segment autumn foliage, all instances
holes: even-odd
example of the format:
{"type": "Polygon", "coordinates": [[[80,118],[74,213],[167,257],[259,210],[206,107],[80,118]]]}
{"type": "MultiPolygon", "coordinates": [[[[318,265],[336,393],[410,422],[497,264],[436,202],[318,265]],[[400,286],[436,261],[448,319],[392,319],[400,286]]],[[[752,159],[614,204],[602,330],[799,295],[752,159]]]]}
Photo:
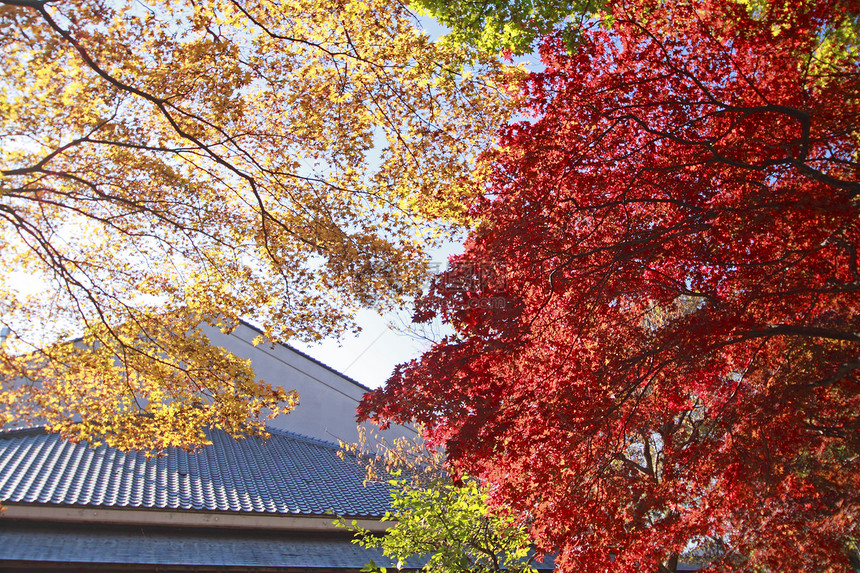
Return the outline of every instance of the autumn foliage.
{"type": "Polygon", "coordinates": [[[242,318],[260,325],[269,341],[314,340],[355,328],[352,318],[357,307],[392,308],[416,289],[425,275],[424,248],[462,222],[461,180],[509,113],[511,100],[499,88],[508,72],[498,61],[454,45],[436,46],[404,5],[385,1],[87,1],[0,0],[0,263],[0,313],[5,334],[0,353],[0,423],[37,419],[70,436],[106,440],[114,446],[155,448],[206,441],[203,429],[214,424],[235,433],[262,431],[266,413],[289,410],[295,395],[255,380],[247,364],[209,346],[199,324],[230,330],[242,318]]]}
{"type": "Polygon", "coordinates": [[[806,2],[708,0],[687,2],[618,1],[609,17],[587,29],[573,54],[558,37],[546,38],[540,51],[546,68],[522,83],[534,119],[506,127],[498,150],[486,157],[489,175],[484,198],[471,204],[471,214],[482,220],[449,273],[440,276],[415,313],[418,321],[440,316],[457,331],[418,360],[400,367],[384,388],[367,396],[361,414],[383,421],[418,419],[458,470],[490,480],[499,488],[495,498],[528,516],[538,546],[558,553],[562,571],[672,571],[686,557],[716,570],[845,571],[857,560],[860,434],[860,274],[857,251],[860,240],[860,73],[857,41],[858,4],[833,0],[806,2]]]}
{"type": "MultiPolygon", "coordinates": [[[[535,557],[525,523],[515,515],[491,510],[487,503],[489,496],[485,482],[462,476],[455,482],[447,470],[444,454],[427,448],[422,437],[397,438],[390,442],[375,433],[368,437],[363,426],[358,426],[359,442],[354,444],[341,443],[340,459],[356,461],[365,475],[365,483],[381,483],[389,486],[392,508],[381,520],[392,523],[383,534],[375,534],[361,527],[357,521],[336,520],[336,525],[349,529],[355,536],[354,542],[366,548],[378,548],[400,568],[415,568],[420,562],[423,573],[537,573],[533,563],[535,557]]],[[[386,573],[386,569],[371,561],[363,571],[386,573]]]]}

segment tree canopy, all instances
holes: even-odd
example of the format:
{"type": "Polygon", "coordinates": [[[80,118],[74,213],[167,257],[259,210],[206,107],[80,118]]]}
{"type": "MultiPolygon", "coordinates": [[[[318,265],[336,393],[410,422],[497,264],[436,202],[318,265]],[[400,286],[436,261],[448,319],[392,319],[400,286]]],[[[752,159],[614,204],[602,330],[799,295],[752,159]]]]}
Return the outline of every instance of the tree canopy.
{"type": "Polygon", "coordinates": [[[415,290],[424,275],[424,248],[463,222],[461,180],[509,113],[511,99],[500,87],[509,71],[491,59],[458,46],[433,44],[401,3],[382,1],[94,1],[8,0],[0,2],[0,182],[0,223],[3,227],[0,315],[7,334],[0,355],[0,422],[39,417],[70,436],[101,438],[116,446],[156,448],[205,440],[201,429],[213,424],[235,432],[262,430],[261,414],[288,410],[295,396],[254,379],[247,365],[210,346],[197,326],[205,322],[229,330],[241,316],[262,326],[267,340],[316,339],[349,329],[356,306],[394,306],[415,290]]]}
{"type": "Polygon", "coordinates": [[[555,30],[561,34],[569,44],[573,44],[577,37],[581,21],[600,11],[606,2],[602,0],[548,0],[542,1],[520,0],[501,1],[473,0],[416,0],[412,3],[423,12],[435,18],[450,29],[447,40],[462,44],[471,45],[488,52],[506,52],[521,54],[529,52],[539,38],[555,30]]]}
{"type": "MultiPolygon", "coordinates": [[[[429,573],[536,573],[532,564],[535,557],[524,517],[512,514],[504,508],[491,508],[486,484],[476,479],[462,476],[455,483],[446,469],[444,454],[427,448],[420,436],[414,440],[399,438],[390,443],[375,435],[371,448],[365,438],[364,428],[359,426],[359,444],[341,444],[340,457],[355,459],[365,472],[365,482],[386,483],[390,488],[392,508],[382,519],[394,523],[384,534],[376,534],[360,527],[355,520],[348,522],[341,518],[336,523],[356,534],[353,542],[367,548],[380,548],[385,556],[395,561],[398,570],[405,567],[418,568],[429,573]]],[[[372,561],[362,570],[386,573],[387,569],[372,561]]]]}
{"type": "Polygon", "coordinates": [[[857,253],[860,236],[860,72],[857,3],[832,0],[810,2],[707,0],[660,2],[633,0],[613,3],[607,19],[587,24],[573,54],[558,33],[545,38],[540,48],[544,67],[521,84],[533,117],[505,128],[499,148],[485,157],[489,177],[484,196],[470,204],[470,214],[481,221],[450,270],[438,278],[416,312],[418,322],[438,315],[457,331],[416,361],[400,366],[384,388],[367,395],[361,414],[382,421],[418,419],[433,442],[444,447],[454,468],[494,483],[496,500],[532,517],[532,536],[544,550],[556,550],[561,571],[673,571],[685,555],[716,570],[845,571],[857,562],[860,431],[860,274],[857,253]]]}

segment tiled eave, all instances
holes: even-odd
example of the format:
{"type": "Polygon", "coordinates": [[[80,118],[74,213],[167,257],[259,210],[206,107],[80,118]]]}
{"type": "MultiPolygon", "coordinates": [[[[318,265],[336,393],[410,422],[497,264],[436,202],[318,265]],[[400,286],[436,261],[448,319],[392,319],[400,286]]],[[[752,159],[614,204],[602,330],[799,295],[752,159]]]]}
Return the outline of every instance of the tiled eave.
{"type": "MultiPolygon", "coordinates": [[[[262,529],[272,531],[331,532],[343,530],[334,525],[335,516],[319,516],[203,511],[113,508],[23,503],[4,503],[0,520],[11,519],[44,522],[171,527],[250,529],[262,529]]],[[[383,532],[392,526],[392,522],[358,518],[356,524],[375,533],[383,532]]]]}
{"type": "MultiPolygon", "coordinates": [[[[0,573],[28,571],[44,573],[144,571],[148,572],[183,573],[193,571],[197,573],[263,573],[336,573],[357,572],[371,560],[387,568],[395,565],[377,549],[367,549],[353,544],[350,536],[341,530],[337,532],[265,531],[254,529],[232,529],[143,525],[110,525],[12,520],[0,518],[0,573]]],[[[415,566],[423,565],[423,561],[416,561],[415,566]]]]}

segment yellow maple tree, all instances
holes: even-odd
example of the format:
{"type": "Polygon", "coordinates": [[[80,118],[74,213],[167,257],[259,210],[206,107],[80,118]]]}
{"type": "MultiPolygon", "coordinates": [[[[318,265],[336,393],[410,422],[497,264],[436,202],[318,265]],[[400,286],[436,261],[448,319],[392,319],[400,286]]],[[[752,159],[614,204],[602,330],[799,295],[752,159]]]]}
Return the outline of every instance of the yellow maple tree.
{"type": "Polygon", "coordinates": [[[205,443],[205,428],[217,425],[235,434],[264,431],[265,414],[286,412],[295,404],[296,394],[255,379],[248,364],[208,344],[201,323],[229,329],[243,317],[262,325],[267,340],[316,339],[354,328],[351,316],[360,305],[389,308],[413,293],[425,274],[425,248],[463,223],[461,195],[473,187],[464,183],[473,160],[510,112],[512,100],[502,87],[513,70],[460,46],[434,44],[401,2],[383,0],[8,0],[0,2],[0,219],[2,226],[0,313],[6,334],[0,353],[0,423],[38,419],[69,436],[104,441],[119,448],[154,448],[205,443]]]}

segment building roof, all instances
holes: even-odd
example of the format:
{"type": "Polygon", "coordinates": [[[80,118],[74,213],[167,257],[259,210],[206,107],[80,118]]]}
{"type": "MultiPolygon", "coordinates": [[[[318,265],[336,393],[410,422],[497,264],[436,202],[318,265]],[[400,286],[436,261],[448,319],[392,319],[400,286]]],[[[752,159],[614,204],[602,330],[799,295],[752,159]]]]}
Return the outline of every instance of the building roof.
{"type": "Polygon", "coordinates": [[[142,452],[125,453],[104,445],[94,448],[82,443],[72,443],[38,428],[0,433],[0,501],[7,503],[25,503],[110,508],[236,512],[246,514],[275,514],[301,516],[339,515],[346,517],[380,517],[390,508],[390,498],[387,486],[370,483],[364,488],[361,467],[339,458],[334,444],[279,430],[272,430],[268,441],[253,437],[237,440],[220,431],[210,432],[212,444],[193,454],[172,447],[161,457],[148,459],[142,452]]]}
{"type": "MultiPolygon", "coordinates": [[[[382,566],[393,566],[391,559],[384,557],[381,550],[362,548],[343,536],[302,535],[280,532],[204,530],[185,530],[174,528],[91,528],[70,527],[59,524],[16,524],[9,527],[0,526],[0,567],[7,564],[11,569],[23,563],[32,569],[35,565],[64,564],[75,570],[125,570],[130,564],[151,567],[155,570],[190,570],[199,571],[240,569],[290,571],[360,570],[371,560],[382,566]]],[[[425,560],[416,559],[412,567],[422,565],[425,560]]]]}
{"type": "MultiPolygon", "coordinates": [[[[213,443],[194,454],[171,448],[162,457],[148,459],[142,452],[125,453],[103,445],[93,449],[82,443],[72,443],[39,427],[0,432],[0,499],[11,511],[16,506],[26,511],[0,521],[0,570],[32,569],[41,571],[80,570],[106,571],[140,569],[166,571],[276,571],[333,573],[361,569],[371,560],[383,567],[397,566],[378,549],[366,549],[351,543],[351,535],[342,530],[261,527],[247,524],[238,528],[225,522],[225,512],[248,520],[253,516],[272,516],[265,519],[334,517],[378,518],[391,508],[388,487],[374,482],[364,486],[361,468],[350,459],[340,460],[335,444],[280,430],[272,430],[270,439],[251,438],[236,440],[220,430],[209,433],[213,443]],[[170,513],[169,523],[98,521],[115,509],[124,514],[153,514],[152,509],[170,513]],[[185,512],[186,516],[221,514],[221,527],[209,521],[191,526],[174,517],[185,512]],[[41,507],[63,514],[45,519],[34,511],[41,507]]],[[[428,557],[420,556],[410,559],[407,567],[420,568],[428,557]]],[[[535,565],[541,570],[553,569],[553,561],[535,565]]]]}

